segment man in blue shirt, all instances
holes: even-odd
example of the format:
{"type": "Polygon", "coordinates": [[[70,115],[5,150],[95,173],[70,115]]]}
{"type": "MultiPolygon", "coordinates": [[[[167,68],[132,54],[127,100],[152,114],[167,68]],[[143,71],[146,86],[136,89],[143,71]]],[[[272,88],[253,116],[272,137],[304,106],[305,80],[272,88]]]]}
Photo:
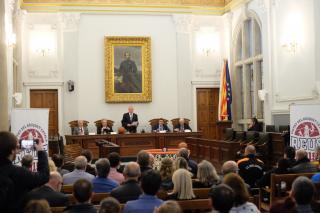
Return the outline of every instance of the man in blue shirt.
{"type": "Polygon", "coordinates": [[[104,158],[97,160],[95,164],[97,172],[97,177],[92,180],[93,188],[93,192],[98,193],[108,193],[118,186],[118,183],[113,180],[109,178],[107,178],[110,171],[110,163],[108,159],[104,158]]]}
{"type": "Polygon", "coordinates": [[[150,170],[146,172],[145,173],[141,179],[141,186],[144,193],[140,195],[138,200],[130,201],[127,202],[124,209],[124,213],[153,213],[155,208],[160,206],[163,202],[162,200],[157,198],[156,195],[160,187],[161,183],[161,178],[159,172],[158,172],[154,170],[150,170]]]}

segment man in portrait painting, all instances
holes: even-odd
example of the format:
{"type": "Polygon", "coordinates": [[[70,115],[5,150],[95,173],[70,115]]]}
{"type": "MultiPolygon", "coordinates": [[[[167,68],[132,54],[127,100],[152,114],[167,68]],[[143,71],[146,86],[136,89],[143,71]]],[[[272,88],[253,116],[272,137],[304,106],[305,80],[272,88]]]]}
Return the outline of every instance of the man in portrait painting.
{"type": "Polygon", "coordinates": [[[115,68],[115,92],[118,93],[141,93],[142,91],[141,72],[139,72],[137,65],[135,61],[131,59],[131,55],[129,51],[125,51],[123,55],[124,55],[124,59],[125,60],[121,61],[120,66],[118,70],[115,68]]]}

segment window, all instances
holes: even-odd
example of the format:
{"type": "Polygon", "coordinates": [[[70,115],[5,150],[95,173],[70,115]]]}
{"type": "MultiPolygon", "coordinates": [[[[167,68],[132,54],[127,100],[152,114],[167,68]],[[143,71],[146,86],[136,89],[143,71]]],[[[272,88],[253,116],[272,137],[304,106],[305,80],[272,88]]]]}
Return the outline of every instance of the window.
{"type": "Polygon", "coordinates": [[[263,119],[263,102],[258,99],[258,90],[263,89],[263,68],[262,64],[263,60],[262,53],[262,39],[260,22],[257,19],[252,13],[248,13],[248,17],[240,23],[234,36],[234,48],[233,52],[234,66],[233,68],[234,82],[238,87],[239,91],[235,91],[236,94],[234,100],[236,103],[236,112],[234,118],[234,122],[236,122],[245,129],[247,126],[248,122],[251,117],[256,117],[261,120],[263,119]]]}

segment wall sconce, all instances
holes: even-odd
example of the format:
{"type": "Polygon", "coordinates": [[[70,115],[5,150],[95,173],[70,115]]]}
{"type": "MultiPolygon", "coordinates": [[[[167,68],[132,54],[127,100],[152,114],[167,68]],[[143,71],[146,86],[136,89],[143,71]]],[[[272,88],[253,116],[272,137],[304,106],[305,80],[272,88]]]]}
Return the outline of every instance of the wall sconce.
{"type": "Polygon", "coordinates": [[[56,41],[55,32],[42,30],[36,31],[38,30],[35,30],[30,33],[30,47],[34,53],[39,54],[42,56],[46,56],[51,54],[52,53],[53,53],[56,48],[56,41]]]}
{"type": "Polygon", "coordinates": [[[219,39],[217,33],[215,33],[213,29],[209,28],[201,28],[196,34],[196,46],[197,52],[207,56],[209,56],[209,55],[217,50],[219,45],[219,39]]]}
{"type": "Polygon", "coordinates": [[[293,54],[295,54],[297,51],[299,47],[299,43],[298,42],[295,38],[290,38],[292,39],[288,39],[288,40],[283,42],[282,47],[289,52],[293,54]]]}
{"type": "Polygon", "coordinates": [[[9,47],[14,47],[16,44],[16,34],[12,33],[8,35],[7,39],[7,43],[9,47]]]}
{"type": "Polygon", "coordinates": [[[15,93],[14,93],[12,97],[14,100],[16,105],[20,105],[22,102],[22,93],[17,92],[15,93]]]}

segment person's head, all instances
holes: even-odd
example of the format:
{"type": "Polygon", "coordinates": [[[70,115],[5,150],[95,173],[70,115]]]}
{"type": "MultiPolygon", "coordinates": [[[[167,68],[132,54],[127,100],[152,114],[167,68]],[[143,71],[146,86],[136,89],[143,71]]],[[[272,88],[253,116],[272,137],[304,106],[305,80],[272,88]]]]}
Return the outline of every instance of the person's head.
{"type": "Polygon", "coordinates": [[[191,199],[195,197],[193,192],[192,181],[192,174],[188,171],[185,169],[178,169],[173,173],[172,180],[174,186],[173,191],[173,193],[177,193],[178,195],[178,199],[191,199]]]}
{"type": "Polygon", "coordinates": [[[300,159],[308,158],[307,151],[303,149],[299,149],[298,151],[297,149],[296,156],[297,160],[302,160],[300,159]]]}
{"type": "Polygon", "coordinates": [[[179,120],[179,124],[182,125],[184,125],[185,121],[184,118],[180,118],[179,120]]]}
{"type": "Polygon", "coordinates": [[[40,199],[42,200],[32,200],[28,202],[24,210],[24,213],[51,213],[50,207],[48,201],[44,199],[40,199]]]}
{"type": "Polygon", "coordinates": [[[158,123],[160,124],[158,125],[163,125],[164,124],[164,120],[163,119],[159,119],[158,123]]]}
{"type": "Polygon", "coordinates": [[[182,157],[188,161],[189,157],[189,150],[185,148],[182,148],[178,150],[178,156],[181,157],[182,157]]]}
{"type": "Polygon", "coordinates": [[[100,204],[99,213],[120,213],[121,211],[121,207],[119,201],[112,197],[108,197],[104,199],[100,202],[100,204]]]}
{"type": "Polygon", "coordinates": [[[106,119],[102,119],[101,122],[101,126],[103,127],[107,127],[107,120],[106,119]]]}
{"type": "Polygon", "coordinates": [[[159,172],[151,169],[145,172],[141,179],[141,187],[144,193],[148,195],[156,195],[160,187],[161,183],[161,178],[159,172]]]}
{"type": "Polygon", "coordinates": [[[16,157],[16,156],[19,152],[19,148],[17,139],[15,135],[10,132],[2,131],[0,133],[0,159],[9,159],[10,161],[14,161],[16,157]]]}
{"type": "Polygon", "coordinates": [[[276,203],[272,205],[270,209],[270,213],[277,213],[281,212],[282,213],[298,213],[296,202],[290,197],[289,197],[282,201],[276,202],[276,203]]]}
{"type": "Polygon", "coordinates": [[[64,164],[64,159],[63,155],[59,154],[54,154],[52,157],[52,159],[55,164],[57,168],[61,168],[64,164]]]}
{"type": "Polygon", "coordinates": [[[204,160],[200,162],[198,165],[197,178],[198,178],[200,182],[207,184],[212,184],[219,181],[220,178],[219,177],[217,173],[215,167],[208,161],[204,160]]]}
{"type": "Polygon", "coordinates": [[[21,161],[21,166],[26,167],[24,168],[30,169],[32,166],[33,160],[33,156],[28,154],[26,155],[24,155],[21,161]]]}
{"type": "Polygon", "coordinates": [[[250,119],[250,124],[251,126],[257,124],[258,122],[257,118],[255,117],[254,117],[250,119]]]}
{"type": "Polygon", "coordinates": [[[225,175],[231,173],[238,173],[239,169],[237,163],[235,161],[229,160],[231,161],[227,161],[224,163],[223,164],[221,169],[222,175],[225,175]]]}
{"type": "Polygon", "coordinates": [[[82,170],[86,170],[87,164],[87,159],[83,156],[78,156],[77,158],[76,156],[74,163],[75,169],[82,170]]]}
{"type": "Polygon", "coordinates": [[[50,171],[50,175],[49,180],[47,184],[48,185],[54,190],[58,192],[60,192],[62,187],[63,180],[60,174],[61,173],[59,173],[55,171],[51,172],[50,171]]]}
{"type": "Polygon", "coordinates": [[[133,106],[129,106],[128,108],[128,112],[131,113],[133,113],[134,109],[133,106]]]}
{"type": "Polygon", "coordinates": [[[105,158],[100,158],[102,159],[97,160],[95,163],[97,174],[98,177],[101,178],[106,178],[108,175],[110,171],[110,164],[109,160],[105,158]]]}
{"type": "Polygon", "coordinates": [[[161,162],[160,171],[161,178],[162,180],[171,179],[174,171],[173,164],[173,160],[169,158],[163,158],[161,162]]]}
{"type": "Polygon", "coordinates": [[[178,145],[178,149],[184,148],[188,149],[188,147],[187,143],[183,142],[180,142],[178,145]]]}
{"type": "Polygon", "coordinates": [[[92,187],[93,189],[91,182],[85,179],[78,179],[73,185],[73,195],[78,203],[83,203],[90,202],[90,201],[92,194],[92,187]]]}
{"type": "Polygon", "coordinates": [[[295,159],[296,151],[294,147],[286,147],[285,150],[284,154],[284,158],[291,159],[295,159]]]}
{"type": "Polygon", "coordinates": [[[300,176],[296,178],[292,184],[291,194],[294,199],[295,199],[297,204],[300,205],[306,205],[310,204],[312,200],[315,193],[315,187],[311,180],[304,176],[300,176]]]}
{"type": "Polygon", "coordinates": [[[234,204],[235,206],[239,206],[243,204],[249,200],[249,195],[247,187],[244,181],[238,174],[230,173],[224,177],[223,182],[224,183],[233,189],[235,195],[234,204]]]}
{"type": "Polygon", "coordinates": [[[83,127],[84,125],[84,121],[82,120],[78,120],[78,127],[83,127]]]}
{"type": "Polygon", "coordinates": [[[277,163],[277,166],[280,171],[287,172],[288,168],[290,167],[290,163],[289,163],[288,159],[282,158],[280,158],[277,163]]]}
{"type": "Polygon", "coordinates": [[[172,200],[168,200],[168,201],[163,202],[156,211],[156,213],[181,213],[182,211],[180,206],[177,202],[172,200]]]}
{"type": "Polygon", "coordinates": [[[137,155],[137,162],[140,166],[141,167],[145,167],[149,166],[150,161],[148,160],[150,160],[149,157],[150,159],[149,153],[145,152],[147,151],[141,150],[137,155]]]}
{"type": "Polygon", "coordinates": [[[186,160],[182,157],[177,157],[175,161],[175,168],[176,170],[181,168],[182,169],[186,169],[187,171],[188,167],[188,164],[186,160]]]}
{"type": "Polygon", "coordinates": [[[91,150],[85,149],[83,151],[82,149],[81,155],[85,157],[87,159],[87,163],[91,163],[92,159],[92,154],[91,150]]]}
{"type": "Polygon", "coordinates": [[[49,171],[51,172],[54,171],[57,171],[57,168],[53,160],[49,159],[48,160],[49,171]]]}
{"type": "Polygon", "coordinates": [[[124,55],[125,59],[130,59],[130,53],[129,52],[125,52],[124,55]]]}
{"type": "Polygon", "coordinates": [[[234,199],[234,193],[233,191],[228,185],[224,184],[220,184],[220,185],[212,187],[209,192],[209,196],[211,197],[212,205],[213,209],[221,213],[228,213],[231,208],[233,207],[234,199]]]}
{"type": "Polygon", "coordinates": [[[256,154],[256,150],[254,146],[252,145],[247,145],[245,149],[245,156],[251,155],[255,155],[256,154]]]}
{"type": "Polygon", "coordinates": [[[114,168],[118,167],[120,163],[120,157],[119,153],[113,152],[109,154],[108,157],[110,164],[111,167],[114,168]]]}
{"type": "Polygon", "coordinates": [[[139,176],[140,178],[141,173],[139,164],[135,162],[129,162],[129,163],[125,165],[125,167],[123,171],[123,174],[126,180],[131,179],[138,180],[139,176]]]}

